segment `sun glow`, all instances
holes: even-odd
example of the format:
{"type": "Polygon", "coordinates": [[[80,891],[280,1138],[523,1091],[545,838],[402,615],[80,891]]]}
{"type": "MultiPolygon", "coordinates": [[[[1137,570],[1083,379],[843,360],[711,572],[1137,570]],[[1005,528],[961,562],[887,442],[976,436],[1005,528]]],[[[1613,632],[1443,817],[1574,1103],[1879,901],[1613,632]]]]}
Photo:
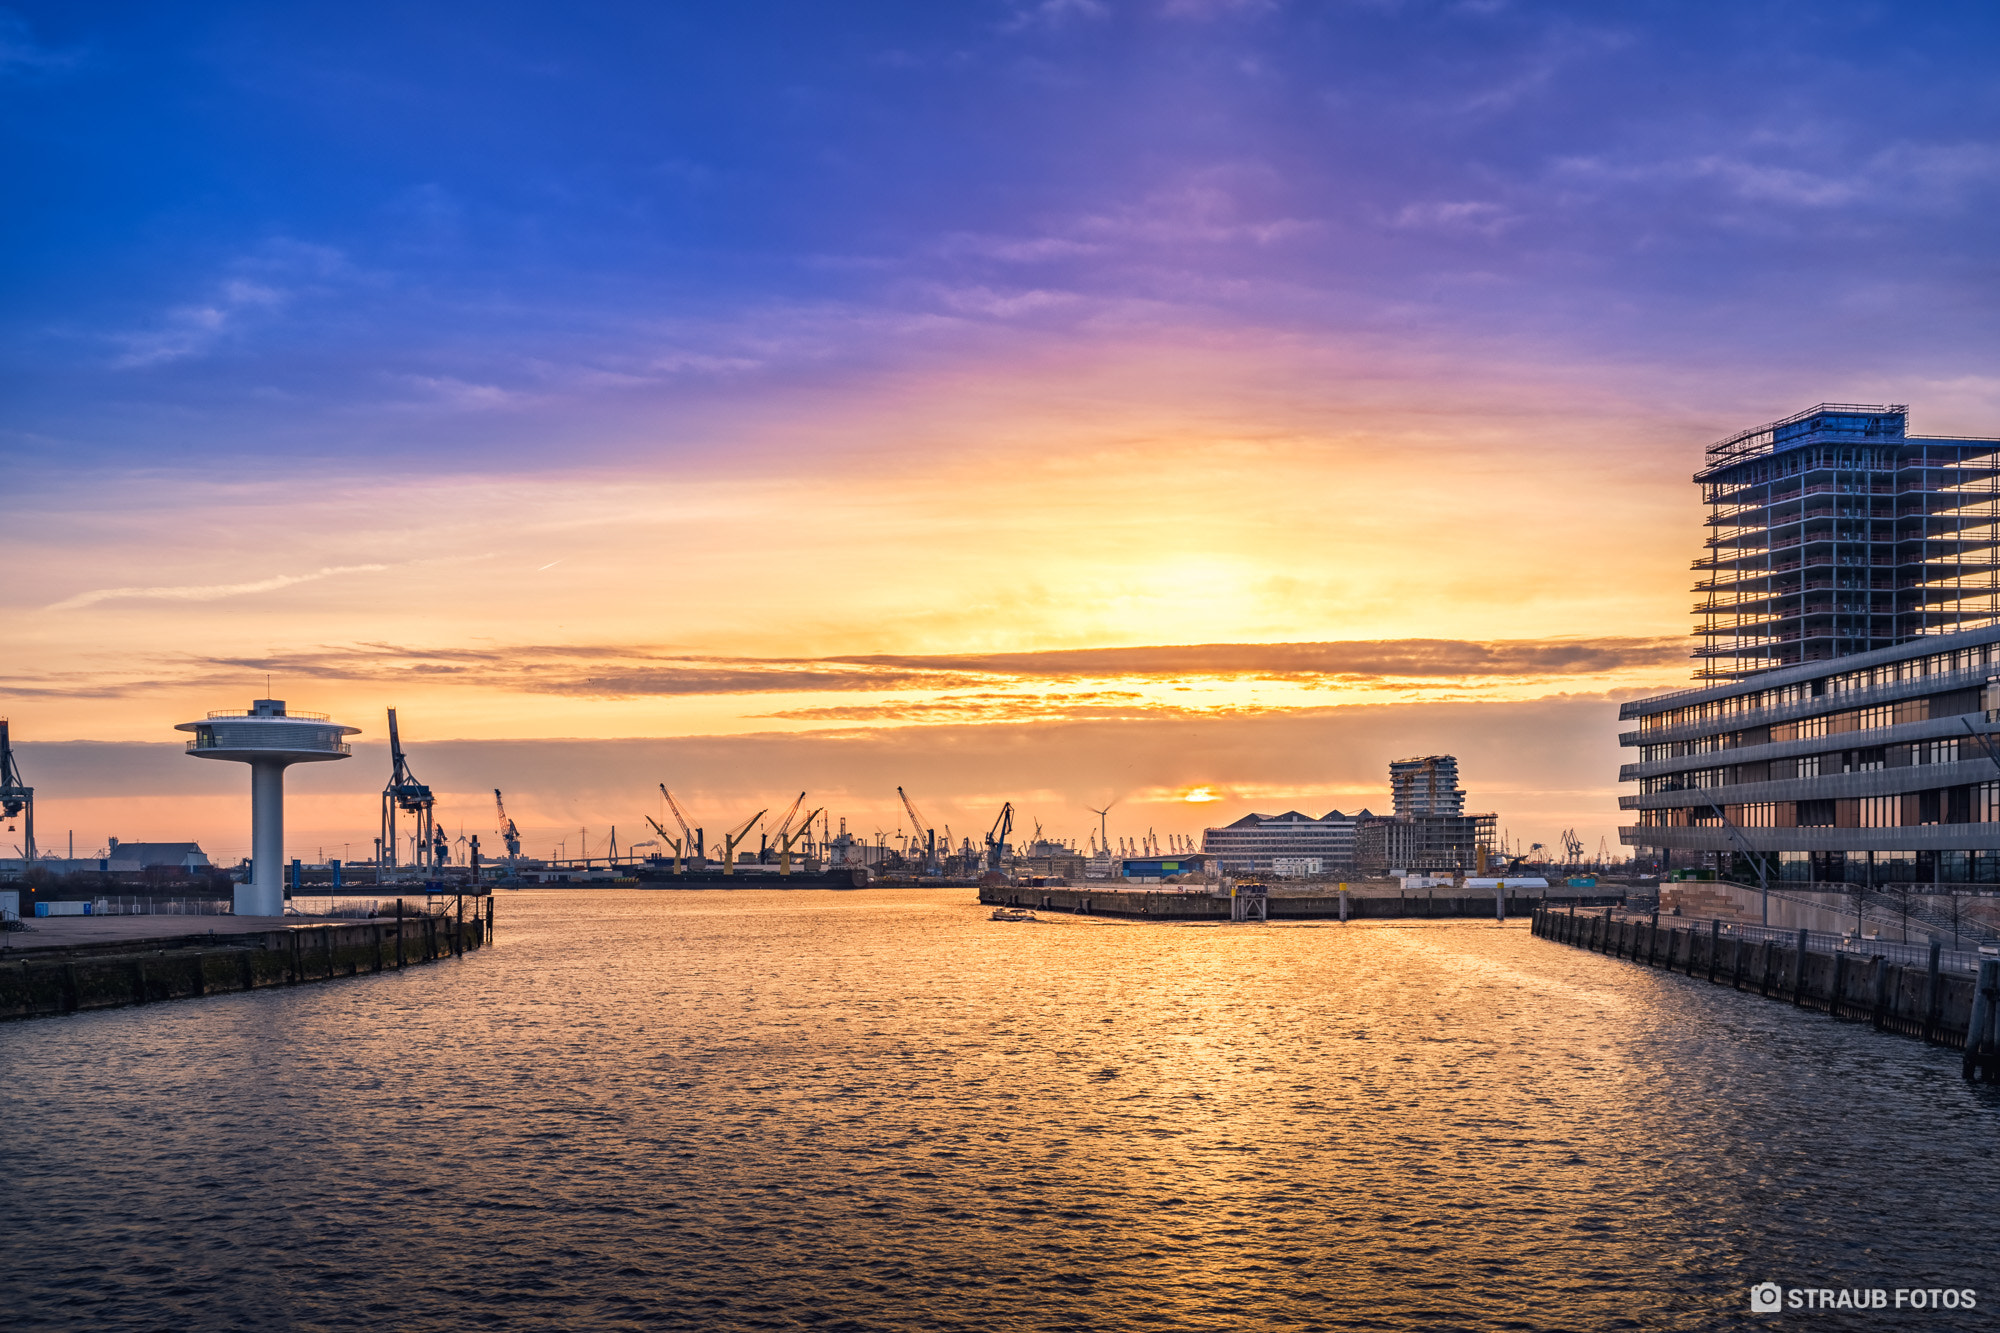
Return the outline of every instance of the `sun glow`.
{"type": "Polygon", "coordinates": [[[1188,790],[1181,795],[1181,800],[1188,803],[1208,803],[1215,802],[1221,799],[1210,786],[1198,786],[1188,790]]]}

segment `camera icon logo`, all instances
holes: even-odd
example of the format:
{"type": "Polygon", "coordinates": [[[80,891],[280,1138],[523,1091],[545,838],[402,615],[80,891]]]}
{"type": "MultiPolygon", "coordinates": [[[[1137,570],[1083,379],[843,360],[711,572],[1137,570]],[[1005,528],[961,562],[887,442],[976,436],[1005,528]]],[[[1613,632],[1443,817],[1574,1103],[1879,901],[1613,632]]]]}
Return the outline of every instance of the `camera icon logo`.
{"type": "Polygon", "coordinates": [[[1776,1313],[1782,1309],[1783,1299],[1782,1289],[1775,1283],[1766,1282],[1755,1285],[1750,1290],[1750,1309],[1752,1313],[1776,1313]]]}

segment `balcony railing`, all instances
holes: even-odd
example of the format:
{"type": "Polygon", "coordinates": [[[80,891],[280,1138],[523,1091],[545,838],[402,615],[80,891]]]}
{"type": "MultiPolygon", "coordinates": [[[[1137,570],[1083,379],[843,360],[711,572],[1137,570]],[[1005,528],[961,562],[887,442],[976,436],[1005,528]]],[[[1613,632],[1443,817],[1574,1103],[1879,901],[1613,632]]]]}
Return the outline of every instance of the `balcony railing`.
{"type": "Polygon", "coordinates": [[[280,720],[300,720],[320,722],[330,721],[330,715],[322,713],[294,710],[289,710],[278,713],[267,713],[250,710],[213,710],[206,713],[206,719],[270,718],[280,720]]]}

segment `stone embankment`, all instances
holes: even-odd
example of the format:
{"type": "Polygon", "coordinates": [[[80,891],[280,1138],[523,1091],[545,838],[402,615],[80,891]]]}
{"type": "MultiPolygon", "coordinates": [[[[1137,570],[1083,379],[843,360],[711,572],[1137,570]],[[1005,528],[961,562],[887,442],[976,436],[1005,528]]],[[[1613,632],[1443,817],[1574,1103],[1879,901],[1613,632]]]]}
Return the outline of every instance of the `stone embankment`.
{"type": "MultiPolygon", "coordinates": [[[[1158,921],[1231,921],[1232,900],[1213,894],[1072,886],[1064,888],[1000,884],[981,886],[978,900],[983,904],[1087,915],[1158,921]]],[[[1261,894],[1269,920],[1319,920],[1429,918],[1496,918],[1502,909],[1494,893],[1414,892],[1406,894],[1348,894],[1344,913],[1340,893],[1261,894]]],[[[1533,896],[1508,894],[1503,908],[1507,916],[1526,916],[1545,901],[1539,890],[1533,896]]],[[[1584,904],[1616,900],[1585,897],[1584,904]]]]}
{"type": "Polygon", "coordinates": [[[491,937],[491,901],[474,900],[468,915],[407,915],[354,923],[291,927],[233,934],[217,932],[51,948],[12,948],[0,960],[0,1019],[30,1018],[295,984],[395,969],[452,957],[483,946],[491,937]]]}
{"type": "Polygon", "coordinates": [[[1811,1009],[1952,1048],[1965,1049],[1978,985],[1972,973],[1941,969],[1936,948],[1927,963],[1891,963],[1884,955],[1847,951],[1816,951],[1798,941],[1735,935],[1720,921],[1676,926],[1669,920],[1634,919],[1601,912],[1578,914],[1551,908],[1535,912],[1533,930],[1538,936],[1811,1009]]]}

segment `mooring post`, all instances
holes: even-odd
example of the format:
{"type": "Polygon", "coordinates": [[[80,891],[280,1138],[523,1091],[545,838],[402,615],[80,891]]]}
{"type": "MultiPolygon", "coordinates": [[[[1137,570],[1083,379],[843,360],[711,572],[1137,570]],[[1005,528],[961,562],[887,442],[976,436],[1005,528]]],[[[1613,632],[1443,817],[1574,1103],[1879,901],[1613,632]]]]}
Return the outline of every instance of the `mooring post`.
{"type": "Polygon", "coordinates": [[[1346,923],[1349,919],[1348,886],[1347,882],[1340,882],[1339,887],[1339,918],[1342,923],[1346,923]]]}
{"type": "Polygon", "coordinates": [[[404,900],[399,897],[396,901],[396,969],[401,970],[405,964],[405,955],[403,934],[404,900]]]}
{"type": "Polygon", "coordinates": [[[1721,923],[1719,917],[1711,920],[1711,937],[1708,975],[1708,979],[1712,985],[1715,981],[1719,962],[1720,935],[1721,923]]]}
{"type": "Polygon", "coordinates": [[[1808,938],[1808,930],[1800,927],[1797,937],[1793,1001],[1795,1005],[1804,1005],[1804,976],[1808,938]]]}
{"type": "Polygon", "coordinates": [[[1981,959],[1967,1034],[1962,1070],[1964,1078],[1974,1082],[2000,1082],[2000,1056],[1993,1050],[1995,1033],[1995,1009],[2000,1000],[2000,960],[1981,959]]]}
{"type": "Polygon", "coordinates": [[[1872,1023],[1877,1031],[1884,1029],[1889,999],[1888,976],[1888,965],[1885,956],[1877,954],[1873,957],[1874,973],[1874,985],[1872,1023]]]}
{"type": "Polygon", "coordinates": [[[494,934],[494,926],[495,916],[494,899],[490,893],[487,898],[486,925],[485,936],[482,943],[489,946],[492,941],[494,934]]]}
{"type": "Polygon", "coordinates": [[[1927,982],[1921,1036],[1926,1043],[1934,1042],[1936,1025],[1941,1003],[1941,941],[1933,939],[1930,945],[1927,982]]]}
{"type": "Polygon", "coordinates": [[[1505,919],[1505,887],[1504,880],[1496,882],[1495,894],[1496,920],[1503,923],[1505,919]]]}

